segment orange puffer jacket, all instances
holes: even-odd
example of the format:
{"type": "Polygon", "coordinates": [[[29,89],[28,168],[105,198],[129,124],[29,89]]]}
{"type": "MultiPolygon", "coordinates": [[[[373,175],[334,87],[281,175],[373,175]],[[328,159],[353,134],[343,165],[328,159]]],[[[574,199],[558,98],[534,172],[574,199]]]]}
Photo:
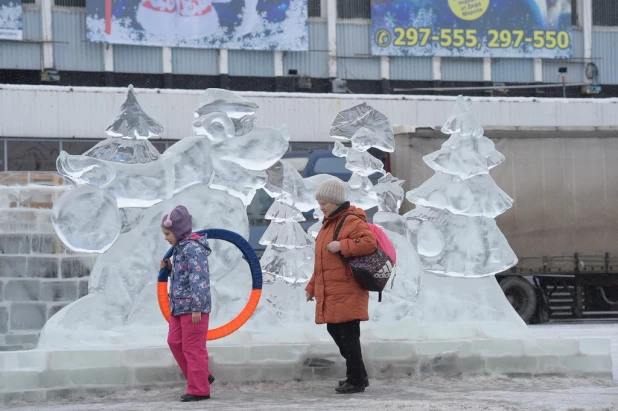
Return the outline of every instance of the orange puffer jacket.
{"type": "Polygon", "coordinates": [[[316,241],[314,272],[306,288],[307,293],[315,294],[316,304],[316,315],[315,320],[316,324],[331,323],[340,323],[355,320],[368,321],[368,304],[369,296],[368,291],[362,288],[355,279],[348,264],[343,262],[340,253],[330,253],[327,249],[327,245],[333,241],[335,230],[344,215],[349,214],[355,214],[346,218],[337,238],[341,245],[341,254],[347,258],[367,255],[376,251],[377,243],[370,229],[366,223],[366,215],[363,210],[345,203],[329,216],[324,219],[323,224],[316,241]]]}

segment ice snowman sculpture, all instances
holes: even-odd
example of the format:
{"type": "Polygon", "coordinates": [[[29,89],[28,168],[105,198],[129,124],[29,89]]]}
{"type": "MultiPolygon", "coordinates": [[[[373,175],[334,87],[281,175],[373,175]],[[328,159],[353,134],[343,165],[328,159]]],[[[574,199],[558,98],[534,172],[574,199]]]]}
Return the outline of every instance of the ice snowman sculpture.
{"type": "MultiPolygon", "coordinates": [[[[255,127],[257,105],[225,90],[209,89],[201,106],[194,113],[194,136],[183,138],[160,154],[147,139],[160,135],[163,130],[160,124],[143,112],[131,87],[118,115],[106,132],[110,136],[82,155],[72,155],[62,152],[57,161],[58,171],[77,185],[57,201],[53,209],[53,223],[59,237],[71,250],[102,254],[97,260],[91,273],[88,295],[67,306],[48,321],[41,334],[40,346],[54,347],[79,345],[142,344],[163,344],[166,328],[155,298],[154,283],[159,261],[168,247],[160,238],[160,221],[164,212],[181,203],[192,211],[195,230],[213,227],[226,228],[247,238],[249,231],[246,209],[256,190],[266,183],[265,170],[278,161],[288,148],[289,133],[286,128],[255,127]]],[[[213,287],[237,267],[245,264],[240,253],[233,245],[220,241],[212,241],[213,252],[209,260],[213,287]]],[[[224,312],[226,308],[215,305],[246,298],[242,290],[225,289],[240,294],[212,300],[217,312],[224,312]]]]}

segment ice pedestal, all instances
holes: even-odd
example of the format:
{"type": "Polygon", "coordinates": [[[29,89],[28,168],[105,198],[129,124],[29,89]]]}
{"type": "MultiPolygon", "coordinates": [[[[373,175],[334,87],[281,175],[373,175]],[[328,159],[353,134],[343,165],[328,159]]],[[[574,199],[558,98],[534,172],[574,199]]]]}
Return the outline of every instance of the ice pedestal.
{"type": "MultiPolygon", "coordinates": [[[[436,341],[382,341],[364,338],[362,343],[365,363],[370,378],[394,378],[408,375],[425,376],[436,375],[449,376],[479,374],[592,376],[612,378],[612,366],[610,340],[597,338],[583,339],[484,339],[436,341]]],[[[149,387],[173,384],[182,387],[185,380],[166,346],[146,346],[137,348],[62,350],[40,350],[0,353],[0,404],[15,401],[43,401],[60,397],[73,398],[106,390],[122,390],[131,387],[149,387]]],[[[306,342],[301,344],[261,344],[243,345],[221,344],[209,346],[210,367],[218,382],[309,380],[313,379],[340,378],[345,374],[345,364],[333,342],[306,342]]]]}

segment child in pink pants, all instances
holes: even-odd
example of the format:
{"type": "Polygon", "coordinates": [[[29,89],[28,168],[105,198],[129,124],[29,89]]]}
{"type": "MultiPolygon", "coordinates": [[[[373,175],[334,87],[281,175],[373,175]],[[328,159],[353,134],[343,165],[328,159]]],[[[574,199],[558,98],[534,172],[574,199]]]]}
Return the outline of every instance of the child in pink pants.
{"type": "Polygon", "coordinates": [[[208,370],[208,357],[206,342],[211,307],[210,278],[207,257],[211,252],[206,237],[193,233],[191,216],[185,206],[178,206],[163,217],[161,228],[166,240],[174,247],[173,256],[173,267],[169,260],[161,262],[161,268],[167,267],[172,269],[169,295],[171,315],[169,325],[168,344],[187,381],[187,391],[180,399],[184,402],[210,399],[210,384],[215,380],[208,370]]]}

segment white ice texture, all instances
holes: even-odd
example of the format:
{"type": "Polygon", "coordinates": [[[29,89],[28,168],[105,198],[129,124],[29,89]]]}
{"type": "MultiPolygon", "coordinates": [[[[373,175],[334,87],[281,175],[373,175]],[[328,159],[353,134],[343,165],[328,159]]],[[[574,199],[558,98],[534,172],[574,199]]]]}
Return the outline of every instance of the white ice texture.
{"type": "MultiPolygon", "coordinates": [[[[194,111],[194,134],[199,135],[211,136],[215,135],[219,138],[223,137],[230,138],[234,135],[243,135],[251,131],[257,118],[255,115],[259,108],[256,104],[230,91],[221,89],[210,89],[202,96],[200,108],[194,111]],[[212,133],[207,131],[208,125],[211,122],[207,120],[209,116],[216,113],[220,114],[224,113],[231,119],[234,127],[233,134],[223,135],[219,133],[212,133]]],[[[224,130],[231,134],[233,130],[224,130]]]]}
{"type": "Polygon", "coordinates": [[[336,117],[331,126],[330,135],[335,138],[351,141],[352,148],[359,151],[366,151],[372,147],[388,152],[393,152],[395,148],[395,143],[393,131],[388,118],[381,113],[364,103],[340,112],[336,117]]]}
{"type": "Polygon", "coordinates": [[[144,112],[141,108],[135,96],[132,85],[130,85],[127,94],[126,98],[120,109],[119,113],[110,126],[105,131],[110,137],[118,137],[126,139],[146,139],[161,135],[163,131],[163,127],[155,120],[144,112]]]}
{"type": "MultiPolygon", "coordinates": [[[[279,130],[268,127],[248,127],[245,121],[243,130],[249,130],[247,134],[238,135],[233,122],[224,110],[228,110],[236,117],[247,104],[238,98],[214,91],[206,94],[216,94],[219,98],[209,103],[217,116],[214,121],[225,117],[232,128],[224,140],[207,133],[203,136],[187,137],[172,146],[162,155],[142,156],[149,146],[153,148],[147,140],[129,140],[113,137],[103,141],[84,155],[71,155],[61,151],[57,163],[58,171],[78,184],[101,188],[117,201],[119,208],[147,208],[166,200],[195,184],[208,184],[211,188],[221,190],[241,199],[247,205],[257,190],[266,183],[266,174],[263,170],[273,165],[288,150],[289,132],[286,126],[279,130]],[[119,156],[118,141],[141,146],[143,150],[130,151],[126,150],[119,156]]],[[[112,128],[120,135],[148,135],[154,120],[148,120],[147,115],[140,111],[131,88],[118,116],[118,124],[112,128]]],[[[92,249],[92,245],[69,243],[71,249],[92,249]]],[[[56,225],[61,237],[68,240],[73,237],[62,235],[62,225],[56,225]]],[[[71,208],[69,198],[78,195],[69,191],[66,203],[71,208]]],[[[108,243],[100,248],[99,253],[112,244],[108,243]]]]}
{"type": "MultiPolygon", "coordinates": [[[[302,212],[307,212],[317,208],[317,201],[315,195],[320,184],[325,180],[334,178],[333,176],[325,174],[321,174],[306,178],[303,178],[293,166],[286,162],[278,162],[267,170],[268,180],[264,188],[269,195],[274,198],[282,197],[280,201],[297,209],[302,212]]],[[[363,209],[368,209],[376,206],[378,202],[376,193],[372,191],[372,182],[366,177],[362,177],[354,173],[348,182],[345,183],[346,189],[346,199],[356,206],[363,209]]]]}
{"type": "MultiPolygon", "coordinates": [[[[211,189],[203,183],[187,189],[170,199],[146,209],[140,222],[133,230],[121,235],[106,252],[97,259],[90,276],[89,294],[67,306],[49,320],[42,331],[39,347],[60,347],[153,344],[152,337],[161,329],[165,330],[165,322],[156,303],[156,291],[146,286],[155,282],[160,260],[170,246],[163,239],[160,226],[163,215],[178,204],[184,205],[192,212],[195,230],[207,228],[224,228],[235,232],[247,238],[249,230],[245,207],[240,200],[222,191],[211,189]],[[150,301],[147,311],[144,307],[144,300],[150,301]]],[[[209,257],[209,266],[211,274],[211,287],[218,288],[220,282],[224,288],[230,272],[237,266],[247,266],[239,250],[233,244],[223,241],[209,240],[213,252],[209,257]]],[[[238,287],[226,288],[225,301],[233,305],[236,300],[246,303],[249,291],[238,287]]],[[[92,220],[91,231],[104,229],[103,219],[92,220]]],[[[240,280],[250,287],[251,279],[248,270],[240,280]]],[[[225,304],[218,310],[228,312],[225,304]]],[[[163,339],[155,344],[166,344],[163,339]]]]}
{"type": "Polygon", "coordinates": [[[378,180],[378,184],[373,187],[373,190],[376,194],[378,198],[378,207],[379,211],[394,213],[398,213],[399,208],[400,208],[404,198],[404,192],[403,188],[404,180],[400,180],[388,173],[378,180]]]}
{"type": "Polygon", "coordinates": [[[500,230],[493,219],[481,216],[474,217],[453,214],[448,211],[422,207],[418,207],[405,214],[410,231],[418,236],[413,242],[417,244],[419,254],[424,255],[424,266],[426,271],[439,275],[444,275],[454,277],[481,277],[499,273],[511,267],[517,263],[517,258],[500,230]]]}
{"type": "Polygon", "coordinates": [[[450,339],[454,336],[473,339],[482,338],[522,338],[528,334],[528,328],[506,298],[494,276],[479,278],[460,278],[444,277],[428,274],[423,277],[423,287],[417,299],[414,312],[415,334],[417,339],[430,339],[437,340],[450,339]]]}
{"type": "MultiPolygon", "coordinates": [[[[314,239],[304,231],[298,222],[306,220],[297,208],[285,203],[285,199],[292,199],[293,192],[281,192],[266,213],[265,218],[272,221],[260,240],[260,244],[268,245],[260,261],[264,280],[268,284],[282,282],[297,287],[305,284],[312,276],[314,264],[314,239]]],[[[274,304],[274,302],[267,302],[267,304],[274,304]]],[[[278,314],[277,318],[282,317],[278,314]]]]}
{"type": "Polygon", "coordinates": [[[405,215],[411,240],[422,257],[425,270],[438,275],[457,277],[482,277],[499,273],[516,264],[517,258],[493,219],[512,207],[513,200],[497,186],[489,174],[489,169],[498,164],[494,159],[505,159],[496,149],[492,141],[483,136],[483,130],[471,113],[462,96],[459,96],[453,112],[441,130],[452,135],[438,151],[424,157],[425,162],[437,172],[420,187],[407,193],[407,199],[416,205],[415,209],[405,215]]]}
{"type": "Polygon", "coordinates": [[[421,290],[423,279],[423,271],[420,259],[416,251],[413,246],[406,237],[391,231],[384,229],[385,233],[392,242],[395,248],[397,257],[397,265],[384,289],[381,303],[371,304],[370,315],[371,321],[396,321],[412,317],[415,311],[415,304],[421,290]]]}
{"type": "Polygon", "coordinates": [[[483,135],[483,130],[470,111],[462,96],[458,96],[455,109],[442,128],[442,132],[451,136],[443,145],[439,151],[426,155],[423,159],[428,166],[437,171],[457,176],[462,179],[467,179],[475,175],[488,174],[490,169],[496,166],[504,161],[504,156],[496,150],[493,142],[483,135]]]}
{"type": "Polygon", "coordinates": [[[89,186],[79,186],[61,197],[54,203],[52,211],[52,222],[59,237],[65,245],[77,252],[94,252],[103,253],[113,244],[121,233],[122,225],[122,218],[115,199],[105,191],[89,186]]]}
{"type": "Polygon", "coordinates": [[[448,210],[452,213],[469,216],[482,216],[494,218],[503,213],[512,207],[513,201],[504,191],[499,188],[489,174],[482,174],[463,180],[457,176],[440,172],[436,172],[433,176],[419,187],[406,193],[406,198],[411,202],[421,206],[448,210]]]}
{"type": "MultiPolygon", "coordinates": [[[[155,160],[145,163],[128,163],[62,153],[58,160],[59,170],[79,185],[62,197],[57,226],[68,242],[82,246],[88,244],[89,251],[108,250],[97,259],[90,278],[89,295],[67,306],[49,320],[41,334],[40,347],[115,346],[165,345],[165,323],[158,309],[154,284],[160,258],[169,247],[163,240],[159,224],[164,213],[179,203],[187,206],[194,216],[194,229],[213,227],[225,228],[247,237],[249,230],[245,205],[253,190],[263,186],[276,200],[266,216],[272,222],[262,241],[268,245],[261,262],[265,283],[261,302],[252,318],[238,331],[217,344],[240,344],[327,341],[329,337],[324,328],[314,325],[315,303],[306,303],[304,296],[304,285],[313,272],[314,244],[312,238],[300,229],[301,213],[316,208],[315,192],[319,184],[332,176],[320,175],[305,179],[292,167],[278,161],[287,148],[289,136],[284,130],[253,127],[253,120],[233,121],[255,115],[255,111],[241,99],[223,92],[212,91],[195,119],[200,121],[196,136],[183,138],[155,160]],[[89,201],[98,201],[89,211],[90,218],[78,213],[89,201]]],[[[374,221],[383,226],[397,249],[398,264],[379,304],[373,292],[370,304],[371,320],[363,325],[363,335],[377,339],[446,339],[522,333],[521,323],[493,278],[463,279],[437,276],[464,276],[494,273],[516,260],[507,251],[508,245],[492,219],[485,216],[454,215],[447,209],[419,207],[404,217],[397,214],[403,197],[400,181],[387,174],[375,188],[367,177],[354,172],[346,187],[348,198],[352,204],[365,209],[381,204],[374,221]]],[[[239,313],[246,303],[251,284],[248,266],[234,245],[212,239],[210,260],[212,301],[211,327],[222,325],[239,313]]],[[[349,137],[357,139],[356,147],[368,148],[368,138],[349,137]]],[[[319,230],[319,222],[309,232],[319,230]]]]}
{"type": "Polygon", "coordinates": [[[336,141],[333,151],[333,154],[338,157],[346,158],[345,168],[358,174],[358,175],[367,177],[375,173],[380,173],[384,174],[383,163],[377,158],[365,151],[359,151],[345,147],[341,142],[336,141]]]}

